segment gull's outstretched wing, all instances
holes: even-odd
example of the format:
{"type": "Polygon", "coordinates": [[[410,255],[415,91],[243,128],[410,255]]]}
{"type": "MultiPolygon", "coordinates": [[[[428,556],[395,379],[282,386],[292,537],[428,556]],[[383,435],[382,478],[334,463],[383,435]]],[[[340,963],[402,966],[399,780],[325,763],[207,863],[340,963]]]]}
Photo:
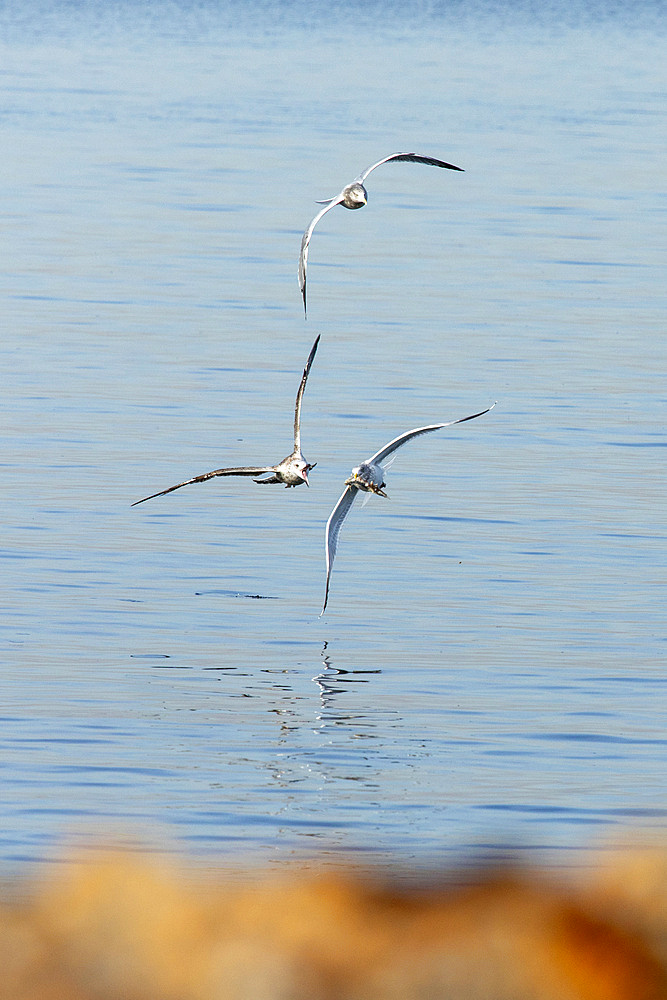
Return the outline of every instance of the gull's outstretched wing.
{"type": "Polygon", "coordinates": [[[497,404],[494,402],[491,407],[477,413],[451,421],[434,425],[430,425],[408,431],[394,439],[367,460],[367,464],[378,464],[411,439],[417,436],[449,426],[474,419],[489,412],[497,404]]]}
{"type": "Polygon", "coordinates": [[[185,486],[190,484],[203,482],[217,476],[252,476],[266,473],[275,472],[275,467],[250,467],[230,468],[215,470],[180,483],[167,489],[141,499],[135,502],[130,506],[134,506],[156,497],[164,495],[185,486]]]}
{"type": "Polygon", "coordinates": [[[330,578],[337,547],[339,533],[343,522],[349,511],[359,491],[355,486],[348,486],[339,499],[327,522],[325,541],[326,565],[326,585],[324,602],[321,614],[326,610],[329,592],[330,578]]]}
{"type": "Polygon", "coordinates": [[[364,170],[355,180],[362,184],[370,173],[379,166],[387,162],[393,161],[416,162],[463,172],[463,168],[435,158],[415,153],[406,153],[400,152],[389,155],[364,170]]]}
{"type": "Polygon", "coordinates": [[[334,207],[342,202],[342,193],[326,203],[324,207],[320,210],[312,220],[305,231],[302,238],[300,253],[298,270],[299,284],[303,300],[304,308],[304,312],[307,316],[306,297],[306,278],[308,254],[309,245],[314,228],[321,218],[334,207]]]}
{"type": "Polygon", "coordinates": [[[300,436],[301,410],[302,400],[311,366],[317,350],[320,339],[320,335],[318,335],[312,347],[304,369],[300,385],[296,397],[294,427],[294,449],[295,453],[300,453],[301,449],[300,436]]]}

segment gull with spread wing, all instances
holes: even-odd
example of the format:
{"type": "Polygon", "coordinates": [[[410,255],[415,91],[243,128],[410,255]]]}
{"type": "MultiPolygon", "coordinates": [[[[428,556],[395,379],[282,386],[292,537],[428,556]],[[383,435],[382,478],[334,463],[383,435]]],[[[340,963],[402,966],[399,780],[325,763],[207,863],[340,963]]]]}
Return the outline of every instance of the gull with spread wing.
{"type": "Polygon", "coordinates": [[[337,548],[338,538],[342,524],[359,492],[363,491],[386,497],[383,462],[399,448],[412,439],[420,435],[480,417],[490,411],[497,404],[493,403],[491,407],[479,412],[457,420],[417,428],[404,433],[391,441],[359,466],[353,469],[351,475],[345,482],[346,488],[334,508],[327,522],[325,540],[326,568],[326,586],[324,602],[321,614],[325,611],[328,601],[331,573],[337,548]]]}
{"type": "Polygon", "coordinates": [[[317,463],[306,463],[301,451],[301,438],[300,433],[302,400],[311,366],[319,344],[320,336],[318,336],[311,349],[302,377],[296,398],[294,422],[294,451],[275,466],[261,466],[226,468],[216,470],[200,475],[137,501],[130,506],[133,506],[166,494],[190,484],[203,482],[215,477],[224,476],[244,476],[248,477],[267,474],[271,474],[269,478],[255,479],[257,484],[284,484],[286,488],[299,486],[303,483],[309,486],[308,473],[317,463]]]}
{"type": "Polygon", "coordinates": [[[362,207],[367,204],[367,193],[364,182],[368,175],[374,170],[385,163],[398,161],[405,162],[415,162],[458,171],[464,170],[450,163],[431,157],[415,153],[400,152],[389,155],[367,168],[352,182],[344,187],[336,197],[318,202],[324,206],[312,220],[303,234],[299,260],[299,285],[303,299],[304,313],[307,314],[306,303],[306,276],[309,245],[315,226],[324,215],[338,204],[353,211],[362,207]]]}

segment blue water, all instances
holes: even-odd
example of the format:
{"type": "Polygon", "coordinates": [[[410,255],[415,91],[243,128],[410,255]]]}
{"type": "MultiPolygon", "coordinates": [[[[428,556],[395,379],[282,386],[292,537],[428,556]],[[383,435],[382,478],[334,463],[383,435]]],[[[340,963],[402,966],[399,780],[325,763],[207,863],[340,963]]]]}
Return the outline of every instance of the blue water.
{"type": "Polygon", "coordinates": [[[0,9],[1,210],[3,220],[0,461],[2,470],[0,871],[50,861],[69,844],[119,836],[219,865],[345,852],[418,866],[522,849],[551,864],[632,830],[665,830],[666,535],[664,514],[667,380],[665,360],[665,33],[663,5],[531,7],[418,5],[28,4],[0,9]],[[411,442],[387,472],[388,499],[358,505],[342,529],[327,614],[319,618],[324,591],[324,525],[351,468],[405,429],[471,414],[496,401],[490,415],[411,442]],[[243,479],[218,479],[130,508],[132,501],[215,467],[280,461],[290,451],[294,395],[315,335],[323,335],[304,401],[302,450],[314,468],[309,489],[260,488],[243,479]],[[295,272],[301,233],[323,199],[383,155],[413,149],[462,165],[462,174],[411,164],[389,164],[370,175],[364,212],[329,212],[313,235],[309,266],[309,318],[304,321],[295,272]]]}

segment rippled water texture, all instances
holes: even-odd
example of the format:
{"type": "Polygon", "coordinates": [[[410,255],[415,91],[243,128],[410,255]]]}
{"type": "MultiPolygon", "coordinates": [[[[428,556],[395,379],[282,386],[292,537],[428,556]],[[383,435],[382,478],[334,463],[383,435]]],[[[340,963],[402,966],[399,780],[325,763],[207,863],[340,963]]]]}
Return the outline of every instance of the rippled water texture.
{"type": "Polygon", "coordinates": [[[0,871],[53,858],[66,839],[122,833],[217,863],[345,850],[419,865],[512,846],[538,852],[551,862],[629,826],[665,829],[665,701],[665,39],[661,5],[548,9],[327,5],[27,5],[1,12],[2,294],[2,718],[0,871]],[[387,475],[388,498],[357,505],[342,529],[327,614],[318,618],[324,593],[324,525],[351,468],[404,430],[473,413],[499,400],[488,416],[420,438],[399,451],[387,475]],[[219,466],[276,463],[291,451],[294,395],[315,335],[323,335],[304,399],[302,450],[314,468],[309,489],[259,488],[246,479],[216,479],[131,508],[138,498],[219,466]],[[328,212],[314,233],[309,264],[309,317],[304,321],[295,273],[301,234],[318,206],[368,165],[393,151],[414,149],[462,165],[466,173],[391,163],[371,174],[365,210],[328,212]]]}

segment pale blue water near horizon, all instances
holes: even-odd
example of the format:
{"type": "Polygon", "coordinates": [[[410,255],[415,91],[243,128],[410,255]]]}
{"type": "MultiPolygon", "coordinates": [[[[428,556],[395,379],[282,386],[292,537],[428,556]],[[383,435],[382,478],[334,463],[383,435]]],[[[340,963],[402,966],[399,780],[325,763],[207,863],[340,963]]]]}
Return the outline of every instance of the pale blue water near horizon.
{"type": "Polygon", "coordinates": [[[69,844],[124,835],[206,865],[348,855],[416,868],[520,850],[552,866],[632,829],[663,833],[666,821],[665,628],[665,124],[664,5],[336,5],[132,3],[0,5],[0,112],[2,116],[2,428],[3,514],[1,647],[0,874],[51,861],[69,844]],[[411,442],[388,471],[389,501],[373,498],[344,524],[326,616],[319,617],[324,589],[324,524],[352,466],[407,428],[470,414],[498,399],[492,414],[411,442]],[[133,500],[218,466],[279,460],[290,451],[294,394],[315,335],[323,335],[304,401],[303,450],[315,467],[309,489],[260,488],[242,479],[213,480],[131,509],[133,500]],[[402,148],[442,157],[466,168],[462,175],[410,164],[387,165],[368,178],[369,204],[362,212],[331,211],[311,242],[308,321],[304,319],[295,276],[300,236],[317,205],[374,160],[402,148]]]}

